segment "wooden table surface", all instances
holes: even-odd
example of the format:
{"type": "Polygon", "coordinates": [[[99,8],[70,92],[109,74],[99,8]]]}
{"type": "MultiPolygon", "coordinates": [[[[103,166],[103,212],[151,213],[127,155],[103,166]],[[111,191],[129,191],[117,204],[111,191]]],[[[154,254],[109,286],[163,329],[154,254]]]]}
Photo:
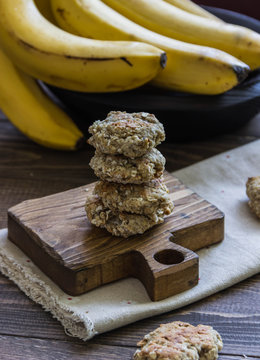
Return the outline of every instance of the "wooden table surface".
{"type": "MultiPolygon", "coordinates": [[[[111,359],[130,360],[136,349],[136,343],[142,338],[144,334],[151,331],[162,323],[178,320],[186,321],[195,325],[201,323],[214,326],[221,334],[224,342],[224,348],[221,353],[219,359],[260,359],[260,275],[255,276],[230,288],[184,308],[159,316],[149,318],[98,336],[86,343],[66,335],[62,326],[38,305],[34,303],[28,298],[10,281],[0,274],[0,360],[61,360],[70,359],[107,360],[111,359]]],[[[6,227],[6,212],[9,207],[26,199],[35,198],[86,184],[94,180],[94,175],[88,165],[90,158],[93,154],[93,150],[89,148],[76,153],[57,152],[39,147],[28,140],[22,135],[1,114],[0,119],[0,228],[6,227]]],[[[174,144],[164,143],[160,148],[167,160],[167,171],[174,171],[224,151],[229,150],[260,138],[260,117],[258,116],[241,129],[231,134],[226,134],[206,140],[186,143],[174,144]]]]}

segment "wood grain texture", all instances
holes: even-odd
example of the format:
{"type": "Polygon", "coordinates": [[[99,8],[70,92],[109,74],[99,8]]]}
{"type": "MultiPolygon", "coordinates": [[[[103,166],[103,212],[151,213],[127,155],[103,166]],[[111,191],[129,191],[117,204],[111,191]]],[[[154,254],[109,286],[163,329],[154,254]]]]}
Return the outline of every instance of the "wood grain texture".
{"type": "MultiPolygon", "coordinates": [[[[248,356],[259,356],[260,352],[260,331],[257,330],[260,328],[260,274],[217,294],[209,297],[192,305],[187,306],[179,310],[162,315],[140,321],[116,330],[98,336],[91,340],[86,344],[77,339],[66,336],[61,325],[51,317],[49,313],[44,312],[40,306],[34,303],[16,288],[9,280],[4,278],[0,283],[0,301],[1,305],[0,316],[0,334],[19,337],[25,337],[47,339],[51,339],[57,342],[62,341],[67,341],[84,345],[87,353],[87,347],[91,344],[110,345],[113,353],[113,347],[136,347],[136,343],[147,333],[158,327],[160,323],[164,323],[177,320],[186,321],[195,325],[202,323],[211,325],[218,330],[223,338],[225,346],[222,353],[227,354],[239,355],[244,354],[248,356]]],[[[76,355],[79,348],[71,346],[76,355]]]]}
{"type": "MultiPolygon", "coordinates": [[[[46,359],[62,360],[67,359],[76,359],[80,356],[89,360],[131,359],[131,354],[136,350],[136,342],[140,340],[144,334],[159,326],[158,324],[176,320],[182,320],[195,324],[202,323],[211,325],[219,331],[223,338],[224,348],[220,355],[219,360],[229,360],[260,359],[260,275],[255,276],[228,289],[177,311],[173,311],[156,317],[149,318],[96,337],[85,344],[77,339],[69,337],[65,334],[62,325],[38,305],[33,302],[27,297],[8,279],[0,274],[0,333],[1,337],[0,350],[0,360],[25,360],[25,347],[30,354],[29,360],[46,359]],[[46,340],[42,342],[34,341],[40,339],[46,340]],[[20,339],[20,346],[15,345],[20,339]],[[128,355],[123,351],[128,348],[128,355]]],[[[44,149],[34,144],[23,136],[2,116],[0,120],[0,227],[7,227],[7,209],[24,200],[45,196],[89,183],[95,180],[93,173],[88,166],[89,159],[93,154],[92,149],[88,148],[76,153],[66,153],[44,149]]],[[[245,144],[260,137],[260,117],[239,130],[236,134],[228,134],[202,141],[183,143],[164,143],[160,148],[167,160],[167,171],[174,171],[220,153],[245,144]]]]}
{"type": "Polygon", "coordinates": [[[22,359],[20,354],[23,354],[23,359],[30,360],[55,360],[59,359],[62,360],[83,360],[88,359],[97,360],[106,359],[111,360],[122,359],[126,360],[131,359],[135,349],[127,347],[115,347],[112,352],[112,347],[107,345],[101,345],[97,346],[94,344],[72,344],[69,342],[57,342],[50,340],[47,341],[38,339],[26,339],[19,337],[12,337],[0,336],[1,359],[22,359]]]}
{"type": "Polygon", "coordinates": [[[9,209],[8,234],[9,238],[18,246],[57,284],[68,294],[76,296],[104,284],[126,277],[135,277],[141,280],[152,300],[160,300],[188,289],[196,285],[198,281],[198,256],[192,251],[221,241],[224,236],[224,214],[215,207],[188,188],[176,178],[166,173],[164,178],[171,198],[176,204],[172,214],[166,218],[165,222],[140,235],[133,236],[127,239],[110,235],[107,231],[93,226],[86,217],[85,208],[86,197],[94,191],[95,183],[42,198],[26,201],[9,209]]]}
{"type": "MultiPolygon", "coordinates": [[[[107,345],[103,345],[89,344],[85,345],[81,344],[72,344],[68,342],[56,342],[51,340],[47,341],[38,339],[28,339],[16,337],[11,338],[4,336],[0,336],[1,359],[5,360],[6,359],[18,360],[22,359],[20,354],[23,353],[24,359],[31,360],[58,360],[56,359],[65,360],[81,360],[85,359],[98,360],[104,359],[111,360],[133,360],[133,355],[136,349],[131,347],[123,346],[114,347],[107,345]]],[[[240,357],[221,354],[218,360],[237,360],[241,359],[240,357]]],[[[257,359],[250,356],[250,360],[257,359]]]]}

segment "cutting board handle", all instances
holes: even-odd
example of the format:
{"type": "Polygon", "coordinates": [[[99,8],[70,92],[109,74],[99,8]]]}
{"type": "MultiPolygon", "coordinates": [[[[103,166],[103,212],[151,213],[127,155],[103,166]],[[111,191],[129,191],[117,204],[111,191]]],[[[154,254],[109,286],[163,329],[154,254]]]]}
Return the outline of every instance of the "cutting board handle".
{"type": "Polygon", "coordinates": [[[157,242],[152,241],[150,247],[147,243],[142,244],[135,250],[133,260],[133,275],[141,281],[145,287],[149,295],[153,301],[157,301],[167,297],[189,289],[198,283],[198,276],[199,268],[198,264],[199,260],[198,255],[192,251],[174,243],[171,240],[172,234],[168,232],[160,235],[160,238],[157,242]]]}

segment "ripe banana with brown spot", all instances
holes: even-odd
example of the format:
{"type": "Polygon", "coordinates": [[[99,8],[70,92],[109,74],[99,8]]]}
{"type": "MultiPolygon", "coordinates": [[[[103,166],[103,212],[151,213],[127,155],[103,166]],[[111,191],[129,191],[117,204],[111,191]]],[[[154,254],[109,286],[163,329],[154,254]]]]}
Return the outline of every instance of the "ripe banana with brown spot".
{"type": "Polygon", "coordinates": [[[0,0],[0,43],[12,61],[25,72],[52,85],[73,90],[89,92],[113,92],[136,88],[154,78],[165,64],[165,52],[148,44],[129,41],[123,42],[103,41],[87,39],[67,33],[52,24],[41,15],[33,0],[0,0]]]}
{"type": "Polygon", "coordinates": [[[57,24],[53,15],[51,7],[50,0],[34,0],[35,3],[37,7],[40,12],[46,19],[52,23],[52,24],[57,25],[57,24]]]}
{"type": "Polygon", "coordinates": [[[194,44],[213,47],[229,53],[249,65],[252,70],[260,67],[260,35],[252,30],[241,26],[225,23],[221,23],[197,16],[186,12],[176,7],[169,4],[163,0],[104,0],[105,3],[112,7],[123,15],[142,26],[161,34],[178,40],[194,44]]]}
{"type": "Polygon", "coordinates": [[[24,134],[37,143],[44,146],[56,149],[65,150],[75,150],[84,143],[84,138],[82,133],[77,127],[69,116],[55,104],[48,97],[39,86],[35,80],[21,71],[12,63],[0,48],[0,107],[12,123],[24,134]]]}
{"type": "Polygon", "coordinates": [[[99,39],[122,40],[136,40],[145,42],[161,48],[167,52],[167,64],[164,70],[160,72],[152,82],[153,84],[164,88],[201,94],[220,94],[234,87],[247,76],[249,69],[247,65],[230,55],[219,50],[186,43],[171,39],[146,29],[129,20],[99,0],[51,0],[53,13],[59,25],[68,32],[79,34],[86,37],[90,37],[99,39]]]}

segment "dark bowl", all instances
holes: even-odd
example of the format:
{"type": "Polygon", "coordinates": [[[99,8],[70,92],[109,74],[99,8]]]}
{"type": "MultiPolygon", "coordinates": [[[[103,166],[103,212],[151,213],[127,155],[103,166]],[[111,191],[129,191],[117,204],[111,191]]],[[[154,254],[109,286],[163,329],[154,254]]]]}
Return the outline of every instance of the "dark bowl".
{"type": "MultiPolygon", "coordinates": [[[[130,112],[135,112],[142,111],[154,113],[164,125],[166,132],[168,141],[181,141],[201,138],[229,132],[243,125],[259,112],[260,108],[260,70],[251,73],[243,83],[224,94],[212,96],[202,95],[196,95],[165,90],[152,87],[146,85],[134,90],[117,93],[84,93],[67,90],[51,86],[47,87],[63,102],[81,129],[86,133],[89,125],[94,121],[98,119],[104,119],[109,111],[114,110],[118,110],[130,112]]],[[[244,15],[232,11],[216,8],[208,7],[206,8],[227,22],[242,25],[252,29],[260,33],[260,21],[244,15]]]]}

